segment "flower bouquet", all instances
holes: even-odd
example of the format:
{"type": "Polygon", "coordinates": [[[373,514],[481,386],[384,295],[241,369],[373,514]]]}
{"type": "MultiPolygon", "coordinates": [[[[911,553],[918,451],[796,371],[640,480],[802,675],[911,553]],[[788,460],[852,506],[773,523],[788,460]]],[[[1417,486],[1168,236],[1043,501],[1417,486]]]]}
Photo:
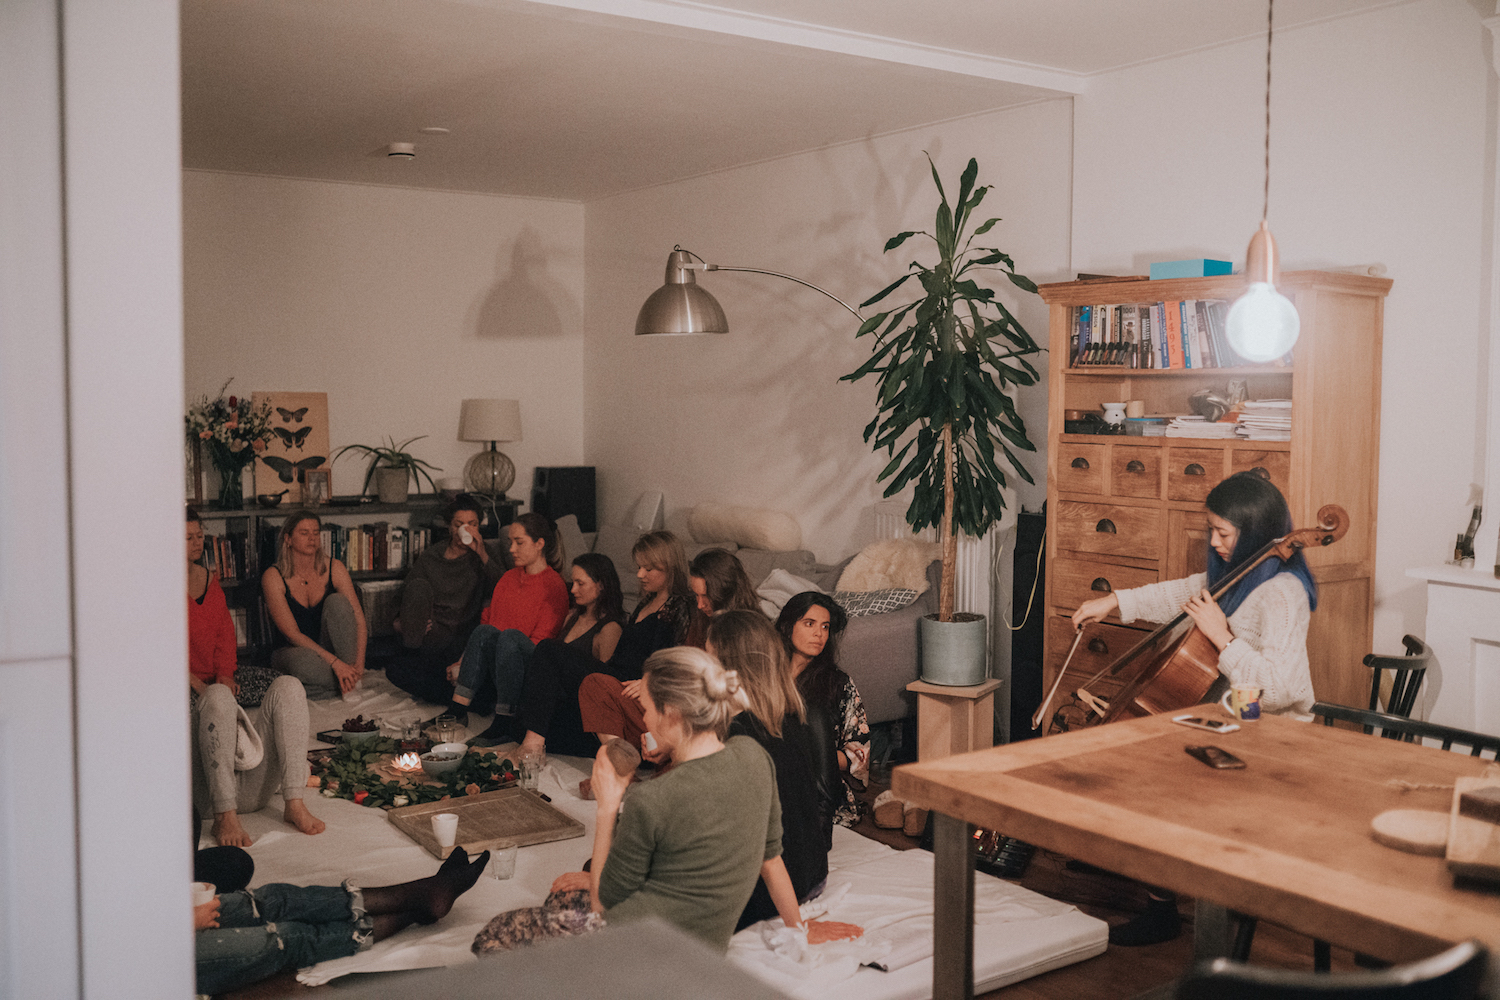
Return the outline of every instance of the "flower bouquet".
{"type": "Polygon", "coordinates": [[[224,395],[232,378],[221,387],[216,398],[211,400],[206,396],[188,409],[185,419],[187,435],[201,442],[220,477],[219,507],[240,508],[243,498],[242,474],[244,466],[252,461],[257,453],[264,450],[271,435],[271,407],[268,401],[256,408],[249,399],[224,395]]]}

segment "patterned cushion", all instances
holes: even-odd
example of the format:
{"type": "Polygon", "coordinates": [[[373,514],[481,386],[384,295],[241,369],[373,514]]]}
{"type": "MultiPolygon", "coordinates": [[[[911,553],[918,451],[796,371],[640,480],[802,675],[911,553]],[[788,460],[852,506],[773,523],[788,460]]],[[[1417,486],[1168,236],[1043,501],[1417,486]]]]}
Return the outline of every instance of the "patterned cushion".
{"type": "Polygon", "coordinates": [[[835,601],[843,607],[848,616],[852,618],[882,614],[901,609],[913,603],[918,596],[918,590],[903,588],[892,588],[882,590],[858,592],[852,591],[837,591],[832,595],[835,601]]]}

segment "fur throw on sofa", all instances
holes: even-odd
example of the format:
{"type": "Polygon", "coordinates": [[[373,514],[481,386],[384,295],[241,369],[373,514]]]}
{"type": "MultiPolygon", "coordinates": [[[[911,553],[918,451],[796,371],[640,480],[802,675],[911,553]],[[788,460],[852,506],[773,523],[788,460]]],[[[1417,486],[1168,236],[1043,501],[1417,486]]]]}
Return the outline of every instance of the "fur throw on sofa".
{"type": "Polygon", "coordinates": [[[837,584],[837,590],[862,592],[900,588],[915,591],[916,595],[924,593],[929,587],[926,571],[928,565],[941,555],[941,545],[910,539],[885,539],[868,544],[846,567],[837,584]]]}

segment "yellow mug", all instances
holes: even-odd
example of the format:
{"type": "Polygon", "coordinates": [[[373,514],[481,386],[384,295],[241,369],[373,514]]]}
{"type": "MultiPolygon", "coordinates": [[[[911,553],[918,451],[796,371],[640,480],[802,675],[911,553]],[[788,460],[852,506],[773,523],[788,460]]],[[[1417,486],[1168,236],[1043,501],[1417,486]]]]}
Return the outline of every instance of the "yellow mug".
{"type": "Polygon", "coordinates": [[[1254,721],[1259,719],[1261,714],[1261,698],[1262,692],[1259,687],[1244,685],[1234,685],[1221,700],[1221,706],[1238,721],[1254,721]]]}

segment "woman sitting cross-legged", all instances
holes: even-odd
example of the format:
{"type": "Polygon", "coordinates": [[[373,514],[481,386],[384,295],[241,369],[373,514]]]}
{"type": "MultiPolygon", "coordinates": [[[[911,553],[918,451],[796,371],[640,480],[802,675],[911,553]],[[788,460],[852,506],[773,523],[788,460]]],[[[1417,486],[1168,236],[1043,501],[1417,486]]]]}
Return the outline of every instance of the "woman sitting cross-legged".
{"type": "Polygon", "coordinates": [[[673,769],[651,780],[631,785],[631,775],[618,775],[604,747],[596,755],[592,778],[597,798],[596,831],[590,871],[560,875],[542,906],[506,912],[495,917],[476,937],[472,948],[479,953],[511,949],[537,940],[587,933],[604,925],[657,916],[723,952],[758,878],[764,878],[792,927],[800,926],[796,900],[781,859],[782,835],[775,768],[769,756],[752,738],[728,735],[731,719],[749,704],[738,677],[701,649],[676,647],[653,654],[645,665],[643,699],[650,728],[673,761],[673,769]]]}
{"type": "Polygon", "coordinates": [[[322,551],[320,518],[311,511],[301,510],[288,514],[280,530],[277,562],[266,569],[261,578],[263,599],[276,630],[271,667],[300,681],[310,699],[328,699],[353,691],[363,677],[367,628],[361,604],[345,565],[322,551]]]}
{"type": "MultiPolygon", "coordinates": [[[[622,632],[623,600],[618,576],[609,557],[599,553],[584,553],[572,561],[571,574],[572,607],[562,627],[560,641],[600,662],[606,661],[612,656],[622,632]]],[[[497,705],[495,719],[485,731],[469,740],[470,745],[488,747],[511,741],[515,738],[513,721],[514,707],[497,705]]]]}
{"type": "Polygon", "coordinates": [[[494,689],[496,717],[514,714],[524,672],[537,642],[555,637],[562,627],[568,606],[568,590],[559,572],[561,552],[554,524],[543,515],[530,511],[508,526],[509,551],[514,566],[500,578],[480,623],[471,633],[461,659],[447,668],[454,687],[448,712],[467,725],[468,712],[478,692],[486,686],[494,689]]]}
{"type": "Polygon", "coordinates": [[[278,883],[222,894],[194,909],[197,990],[201,994],[219,994],[243,988],[286,969],[294,969],[355,954],[415,923],[433,924],[448,914],[457,898],[474,886],[489,859],[488,850],[471,861],[462,847],[456,847],[433,876],[403,884],[361,889],[347,881],[340,886],[300,886],[278,883]]]}
{"type": "Polygon", "coordinates": [[[601,662],[587,652],[556,639],[539,643],[526,669],[519,708],[510,723],[509,738],[521,741],[523,749],[590,756],[599,748],[598,740],[583,726],[580,709],[580,687],[590,674],[604,673],[620,681],[640,680],[645,660],[656,651],[683,643],[695,610],[688,584],[687,562],[680,542],[668,530],[643,534],[632,549],[642,593],[635,612],[626,623],[610,658],[601,662]]]}
{"type": "MultiPolygon", "coordinates": [[[[708,651],[739,676],[748,707],[731,722],[730,733],[751,737],[765,749],[775,765],[782,826],[782,860],[796,900],[800,903],[821,890],[827,876],[830,832],[824,830],[819,785],[814,769],[818,759],[817,735],[809,726],[780,636],[760,611],[734,610],[713,618],[708,637],[708,651]]],[[[737,922],[736,930],[779,914],[789,923],[795,923],[773,897],[766,881],[759,882],[737,922]]]]}
{"type": "Polygon", "coordinates": [[[817,734],[818,761],[815,772],[818,776],[822,808],[829,813],[825,827],[831,837],[832,822],[852,828],[860,818],[860,804],[852,789],[841,779],[845,773],[861,784],[868,780],[870,730],[862,700],[852,678],[838,666],[838,642],[849,621],[842,607],[828,595],[807,591],[793,596],[781,611],[775,626],[785,642],[791,661],[792,673],[807,709],[807,722],[817,734]]]}
{"type": "Polygon", "coordinates": [[[303,684],[291,676],[278,677],[270,684],[260,705],[258,727],[246,715],[243,734],[233,680],[235,648],[234,630],[221,589],[202,565],[203,533],[198,513],[186,511],[186,548],[189,609],[189,655],[191,766],[194,808],[200,814],[213,814],[212,835],[220,846],[246,847],[253,842],[239,821],[239,813],[263,810],[277,790],[283,794],[285,820],[305,834],[322,833],[325,824],[306,809],[303,798],[309,772],[306,750],[310,724],[303,684]],[[207,680],[202,676],[205,666],[210,667],[207,680]]]}
{"type": "Polygon", "coordinates": [[[453,685],[447,676],[448,666],[459,661],[471,635],[478,624],[484,602],[508,567],[500,559],[492,558],[480,535],[480,522],[486,502],[469,494],[460,494],[444,510],[449,533],[446,544],[426,546],[416,558],[402,585],[400,611],[397,625],[404,648],[386,668],[386,677],[396,686],[425,701],[445,705],[452,697],[453,685]]]}
{"type": "MultiPolygon", "coordinates": [[[[689,565],[689,585],[696,598],[697,611],[682,642],[686,645],[704,646],[712,617],[731,610],[759,611],[759,600],[739,559],[724,549],[715,548],[702,551],[689,565]]],[[[616,736],[641,749],[649,761],[663,760],[660,751],[642,747],[642,736],[646,731],[639,697],[640,681],[622,680],[610,673],[589,674],[580,684],[579,699],[583,728],[603,742],[616,736]]]]}

